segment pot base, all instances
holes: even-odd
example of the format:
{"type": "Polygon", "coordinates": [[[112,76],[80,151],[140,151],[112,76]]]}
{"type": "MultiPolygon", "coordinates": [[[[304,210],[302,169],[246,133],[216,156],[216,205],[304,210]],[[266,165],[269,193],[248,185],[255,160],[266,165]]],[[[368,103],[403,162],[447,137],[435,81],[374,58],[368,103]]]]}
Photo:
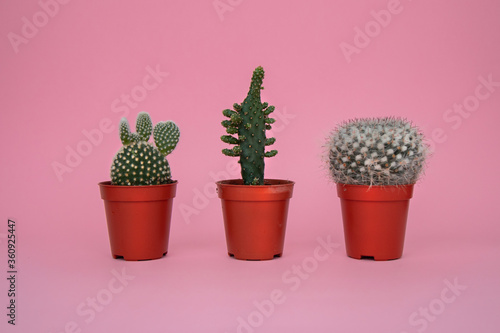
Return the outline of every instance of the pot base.
{"type": "Polygon", "coordinates": [[[282,253],[276,254],[271,257],[266,257],[260,256],[257,258],[249,258],[249,256],[247,256],[241,257],[228,252],[228,254],[229,256],[239,260],[256,261],[260,261],[271,260],[275,258],[278,258],[282,256],[282,253]]]}
{"type": "Polygon", "coordinates": [[[166,256],[167,252],[164,252],[162,255],[158,256],[153,256],[146,258],[140,258],[132,256],[127,256],[112,254],[112,258],[115,259],[122,259],[126,261],[145,261],[159,259],[165,256],[166,256]]]}
{"type": "Polygon", "coordinates": [[[351,253],[347,253],[348,257],[355,259],[362,260],[362,259],[378,261],[382,261],[395,260],[401,258],[401,256],[373,256],[359,255],[351,253]]]}

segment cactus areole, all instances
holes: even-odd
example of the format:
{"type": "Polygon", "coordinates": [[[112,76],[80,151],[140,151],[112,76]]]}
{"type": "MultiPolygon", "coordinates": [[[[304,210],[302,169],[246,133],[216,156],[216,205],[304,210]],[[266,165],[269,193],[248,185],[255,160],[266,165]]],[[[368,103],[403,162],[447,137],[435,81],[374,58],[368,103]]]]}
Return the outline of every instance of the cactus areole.
{"type": "Polygon", "coordinates": [[[227,156],[238,156],[241,167],[241,173],[245,185],[264,185],[264,169],[265,165],[264,160],[265,157],[272,157],[277,154],[277,150],[266,151],[266,146],[270,146],[275,142],[275,138],[266,138],[266,130],[270,129],[275,120],[268,116],[274,111],[275,107],[261,102],[261,93],[264,74],[264,69],[259,66],[254,70],[249,90],[247,96],[241,104],[234,103],[233,109],[227,109],[223,110],[223,115],[230,119],[222,121],[222,126],[226,128],[227,135],[222,135],[221,140],[226,143],[236,145],[231,149],[223,149],[221,152],[227,156]]]}

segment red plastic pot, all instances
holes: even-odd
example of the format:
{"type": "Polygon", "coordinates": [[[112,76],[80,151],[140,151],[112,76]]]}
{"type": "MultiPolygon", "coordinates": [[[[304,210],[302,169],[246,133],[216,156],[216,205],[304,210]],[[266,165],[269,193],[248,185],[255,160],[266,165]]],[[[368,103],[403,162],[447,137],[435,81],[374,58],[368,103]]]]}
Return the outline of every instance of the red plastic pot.
{"type": "Polygon", "coordinates": [[[232,179],[217,182],[218,195],[221,199],[228,253],[236,259],[249,260],[267,260],[282,256],[283,251],[289,201],[292,196],[294,181],[271,179],[265,180],[265,185],[252,186],[243,184],[242,180],[232,179]]]}
{"type": "Polygon", "coordinates": [[[337,192],[341,202],[347,256],[358,259],[369,258],[376,260],[386,260],[397,259],[402,257],[409,205],[409,201],[413,194],[413,185],[393,186],[373,186],[337,184],[337,192]]]}
{"type": "Polygon", "coordinates": [[[173,199],[176,193],[177,182],[163,185],[139,186],[121,186],[113,185],[109,182],[99,182],[101,197],[104,201],[112,256],[116,258],[122,257],[128,261],[157,259],[163,257],[167,252],[173,199]]]}

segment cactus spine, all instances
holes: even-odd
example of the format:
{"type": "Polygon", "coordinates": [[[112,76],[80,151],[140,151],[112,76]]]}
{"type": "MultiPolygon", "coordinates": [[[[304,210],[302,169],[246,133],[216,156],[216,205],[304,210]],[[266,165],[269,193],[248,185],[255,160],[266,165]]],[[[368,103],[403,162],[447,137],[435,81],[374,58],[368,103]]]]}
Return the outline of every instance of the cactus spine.
{"type": "Polygon", "coordinates": [[[239,156],[240,160],[242,177],[245,185],[264,185],[264,157],[272,157],[277,154],[277,150],[265,151],[266,147],[271,145],[275,142],[275,138],[266,138],[266,130],[270,129],[275,120],[268,116],[274,111],[275,107],[261,102],[261,93],[264,74],[264,69],[259,66],[254,70],[249,91],[245,99],[241,105],[236,103],[232,106],[234,110],[228,109],[223,110],[223,115],[230,119],[222,121],[222,125],[226,128],[228,135],[224,135],[220,138],[223,142],[237,145],[230,149],[223,149],[222,152],[227,156],[239,156]],[[237,138],[232,135],[237,134],[237,138]]]}
{"type": "Polygon", "coordinates": [[[145,112],[138,113],[136,124],[136,133],[131,133],[129,124],[126,118],[121,118],[119,129],[119,133],[123,146],[116,155],[111,166],[111,181],[112,185],[126,185],[130,186],[139,185],[157,185],[171,183],[171,174],[169,164],[165,157],[172,152],[178,142],[180,134],[179,129],[176,124],[170,121],[158,123],[153,129],[152,122],[149,114],[145,112]],[[152,134],[153,135],[156,147],[147,142],[152,134]]]}
{"type": "Polygon", "coordinates": [[[352,120],[338,126],[332,133],[327,143],[330,174],[335,183],[362,185],[399,185],[414,184],[419,178],[425,166],[425,160],[428,154],[428,146],[424,141],[424,137],[420,130],[405,119],[385,117],[387,118],[363,119],[352,120]]]}

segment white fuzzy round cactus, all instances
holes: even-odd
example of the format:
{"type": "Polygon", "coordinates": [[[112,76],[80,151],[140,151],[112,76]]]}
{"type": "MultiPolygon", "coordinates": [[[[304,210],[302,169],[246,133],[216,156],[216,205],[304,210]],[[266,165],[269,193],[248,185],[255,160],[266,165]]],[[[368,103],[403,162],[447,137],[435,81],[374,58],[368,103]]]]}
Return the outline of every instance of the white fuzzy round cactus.
{"type": "Polygon", "coordinates": [[[358,119],[349,121],[338,126],[331,134],[327,143],[330,174],[334,182],[342,184],[367,185],[404,185],[416,183],[424,168],[429,149],[420,130],[405,119],[385,117],[387,118],[358,119]]]}

